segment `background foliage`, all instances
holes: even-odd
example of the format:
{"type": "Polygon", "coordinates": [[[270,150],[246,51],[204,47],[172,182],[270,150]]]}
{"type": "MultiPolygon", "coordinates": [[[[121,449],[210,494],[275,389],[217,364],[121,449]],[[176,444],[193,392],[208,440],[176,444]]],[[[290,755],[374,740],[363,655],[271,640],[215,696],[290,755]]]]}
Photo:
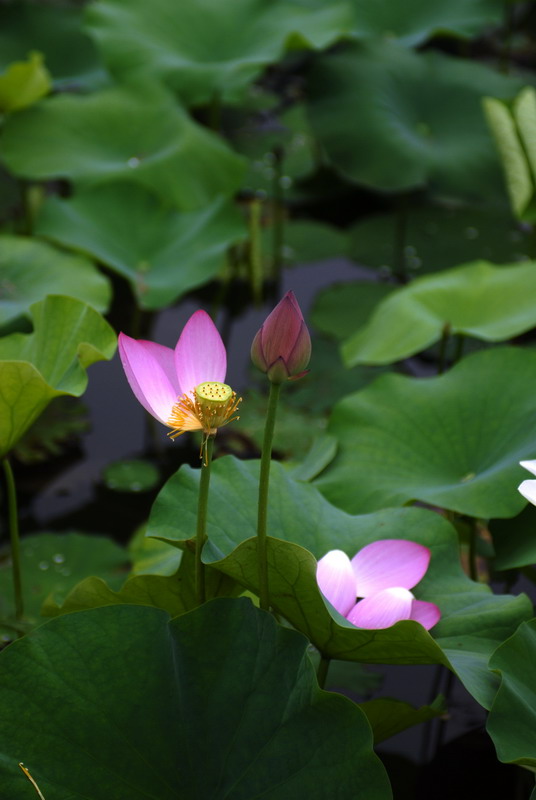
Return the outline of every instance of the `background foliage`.
{"type": "MultiPolygon", "coordinates": [[[[12,600],[9,546],[0,552],[0,629],[6,649],[0,656],[0,779],[13,800],[24,800],[32,789],[17,763],[25,761],[48,800],[121,796],[128,780],[129,797],[288,797],[298,781],[310,797],[388,799],[392,790],[372,744],[422,722],[457,710],[446,671],[458,678],[478,708],[489,710],[487,729],[500,761],[534,769],[536,754],[530,668],[534,660],[534,512],[516,490],[524,474],[517,462],[536,457],[534,359],[536,120],[534,7],[532,3],[495,0],[376,0],[236,0],[102,0],[40,3],[22,0],[0,4],[0,455],[13,463],[20,490],[25,619],[17,619],[12,600]],[[266,387],[243,376],[243,419],[218,438],[209,514],[209,606],[195,610],[191,549],[199,474],[196,442],[169,450],[162,431],[148,429],[143,453],[125,449],[126,464],[110,464],[82,514],[42,532],[31,498],[43,494],[52,475],[77,462],[87,488],[80,435],[89,414],[79,403],[95,362],[113,358],[117,331],[150,340],[170,309],[203,306],[211,311],[228,343],[245,338],[241,324],[290,288],[311,300],[308,319],[313,337],[311,372],[285,391],[278,418],[269,512],[269,570],[277,623],[250,603],[256,596],[256,486],[266,387]],[[323,599],[315,580],[316,559],[335,547],[352,555],[369,542],[388,537],[420,541],[432,550],[431,568],[414,593],[439,605],[443,619],[430,633],[410,620],[379,632],[356,630],[323,599]],[[363,664],[438,664],[429,699],[420,709],[379,693],[363,664]],[[346,698],[318,690],[311,665],[331,657],[331,674],[346,698]],[[118,729],[125,738],[105,754],[102,732],[118,729]],[[175,770],[175,743],[188,754],[188,774],[175,770]],[[244,675],[251,681],[247,720],[233,716],[244,703],[244,675]],[[185,736],[185,720],[200,720],[192,740],[185,736]],[[206,754],[219,751],[222,759],[206,772],[206,754]],[[343,258],[347,281],[335,282],[343,258]],[[276,757],[283,784],[273,783],[276,757]],[[169,698],[181,712],[171,720],[169,698]],[[256,775],[246,765],[259,757],[256,775]]],[[[388,769],[397,797],[430,797],[413,751],[412,778],[388,769]]],[[[529,797],[533,782],[528,772],[512,767],[503,796],[529,797]]],[[[467,780],[454,788],[437,778],[433,796],[475,797],[467,780]]],[[[100,385],[97,414],[108,415],[116,400],[106,376],[100,385]]],[[[439,742],[447,726],[444,720],[433,724],[439,742]]],[[[500,780],[490,771],[493,798],[500,780]]]]}

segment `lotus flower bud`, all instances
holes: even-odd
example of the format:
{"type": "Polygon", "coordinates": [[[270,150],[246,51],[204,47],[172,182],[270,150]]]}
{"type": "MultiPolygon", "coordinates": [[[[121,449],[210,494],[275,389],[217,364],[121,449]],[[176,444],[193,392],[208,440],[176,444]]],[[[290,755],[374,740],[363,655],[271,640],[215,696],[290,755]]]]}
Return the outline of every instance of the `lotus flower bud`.
{"type": "Polygon", "coordinates": [[[254,338],[251,349],[251,357],[253,362],[262,372],[266,373],[272,382],[277,384],[289,379],[296,379],[304,375],[311,356],[311,345],[310,336],[297,301],[293,292],[289,291],[269,315],[254,338]]]}

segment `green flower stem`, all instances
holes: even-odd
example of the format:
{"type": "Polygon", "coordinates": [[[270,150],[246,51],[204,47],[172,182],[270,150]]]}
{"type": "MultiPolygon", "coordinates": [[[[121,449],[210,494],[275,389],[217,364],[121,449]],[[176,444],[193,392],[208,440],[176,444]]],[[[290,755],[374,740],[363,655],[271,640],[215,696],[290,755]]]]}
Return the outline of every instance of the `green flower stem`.
{"type": "Polygon", "coordinates": [[[210,481],[210,474],[214,440],[214,436],[207,436],[206,447],[203,447],[202,452],[204,456],[201,468],[201,474],[198,501],[197,527],[196,532],[195,565],[195,588],[197,601],[199,605],[203,604],[206,598],[205,593],[205,568],[201,558],[202,549],[207,537],[206,532],[209,487],[210,481]]]}
{"type": "Polygon", "coordinates": [[[317,670],[317,677],[318,683],[321,689],[324,689],[331,660],[330,658],[321,654],[320,661],[317,670]]]}
{"type": "Polygon", "coordinates": [[[9,461],[6,456],[3,460],[3,467],[5,476],[8,513],[8,521],[10,534],[12,570],[13,578],[15,610],[16,618],[19,622],[24,617],[20,561],[19,538],[17,503],[16,488],[12,469],[9,461]]]}
{"type": "Polygon", "coordinates": [[[265,425],[260,472],[258,508],[257,543],[260,608],[269,611],[269,597],[267,551],[266,540],[269,479],[271,460],[273,436],[278,402],[281,384],[271,383],[267,415],[265,425]]]}

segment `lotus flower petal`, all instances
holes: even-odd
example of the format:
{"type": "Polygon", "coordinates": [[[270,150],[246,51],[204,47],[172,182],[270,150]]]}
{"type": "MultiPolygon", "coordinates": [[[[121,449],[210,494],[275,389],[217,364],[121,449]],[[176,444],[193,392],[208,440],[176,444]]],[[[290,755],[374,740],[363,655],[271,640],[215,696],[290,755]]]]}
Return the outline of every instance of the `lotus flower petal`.
{"type": "Polygon", "coordinates": [[[311,342],[309,333],[304,321],[300,307],[292,291],[289,291],[268,316],[254,338],[251,349],[251,357],[253,362],[261,371],[265,372],[273,383],[281,383],[290,378],[297,378],[304,374],[311,355],[311,342]]]}
{"type": "Polygon", "coordinates": [[[529,502],[536,505],[536,480],[525,480],[519,485],[518,490],[529,502]]]}
{"type": "Polygon", "coordinates": [[[360,550],[352,560],[352,566],[356,579],[357,597],[366,597],[391,587],[413,588],[423,577],[428,567],[431,554],[429,549],[413,541],[388,539],[371,543],[360,550]]]}
{"type": "Polygon", "coordinates": [[[198,384],[208,381],[224,382],[226,373],[226,352],[222,339],[210,317],[205,311],[199,310],[193,314],[185,325],[175,349],[175,366],[182,394],[190,395],[198,384]]]}
{"type": "Polygon", "coordinates": [[[150,341],[134,339],[120,332],[119,337],[119,351],[122,363],[129,383],[133,392],[140,403],[145,409],[163,424],[167,424],[172,408],[181,392],[175,371],[173,350],[164,346],[150,341]]]}
{"type": "Polygon", "coordinates": [[[329,552],[318,561],[316,577],[321,592],[342,615],[346,615],[355,603],[356,599],[355,578],[348,555],[339,550],[334,550],[329,552]]]}
{"type": "Polygon", "coordinates": [[[390,627],[398,621],[410,619],[414,597],[407,589],[400,587],[386,589],[359,601],[347,615],[347,619],[355,626],[367,629],[382,629],[390,627]]]}
{"type": "Polygon", "coordinates": [[[421,624],[428,630],[438,623],[441,617],[441,613],[439,609],[435,604],[428,602],[414,599],[412,605],[410,619],[418,622],[421,624]]]}
{"type": "Polygon", "coordinates": [[[523,461],[519,462],[521,466],[530,472],[534,475],[536,475],[536,460],[529,460],[527,461],[523,461]]]}

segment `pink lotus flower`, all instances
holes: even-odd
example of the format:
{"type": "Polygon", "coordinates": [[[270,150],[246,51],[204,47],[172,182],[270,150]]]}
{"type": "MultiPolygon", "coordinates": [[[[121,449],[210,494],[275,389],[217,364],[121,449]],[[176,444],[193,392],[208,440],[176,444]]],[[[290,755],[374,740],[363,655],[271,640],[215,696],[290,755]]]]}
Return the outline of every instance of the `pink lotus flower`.
{"type": "Polygon", "coordinates": [[[440,620],[441,612],[435,604],[415,599],[410,590],[421,580],[427,571],[431,554],[429,549],[417,543],[404,540],[382,540],[367,545],[350,560],[341,550],[329,551],[317,564],[317,582],[323,594],[338,611],[357,627],[367,629],[380,629],[387,628],[399,621],[411,619],[430,629],[440,620]]]}
{"type": "MultiPolygon", "coordinates": [[[[519,485],[518,490],[527,500],[536,505],[536,480],[525,480],[519,485]]],[[[529,461],[521,461],[520,465],[534,475],[536,475],[536,460],[529,461]]]]}
{"type": "Polygon", "coordinates": [[[251,349],[251,357],[254,364],[263,372],[267,374],[272,383],[281,383],[288,379],[296,379],[304,375],[311,356],[311,345],[310,336],[298,303],[293,292],[289,291],[269,315],[254,338],[251,349]]]}
{"type": "Polygon", "coordinates": [[[206,436],[215,434],[217,429],[231,421],[240,401],[230,387],[224,383],[226,371],[226,351],[218,331],[207,313],[201,310],[194,313],[187,322],[174,349],[149,341],[134,339],[122,333],[119,334],[119,352],[128,381],[137,399],[146,410],[160,422],[172,429],[170,435],[173,439],[187,431],[203,430],[206,436]]]}

